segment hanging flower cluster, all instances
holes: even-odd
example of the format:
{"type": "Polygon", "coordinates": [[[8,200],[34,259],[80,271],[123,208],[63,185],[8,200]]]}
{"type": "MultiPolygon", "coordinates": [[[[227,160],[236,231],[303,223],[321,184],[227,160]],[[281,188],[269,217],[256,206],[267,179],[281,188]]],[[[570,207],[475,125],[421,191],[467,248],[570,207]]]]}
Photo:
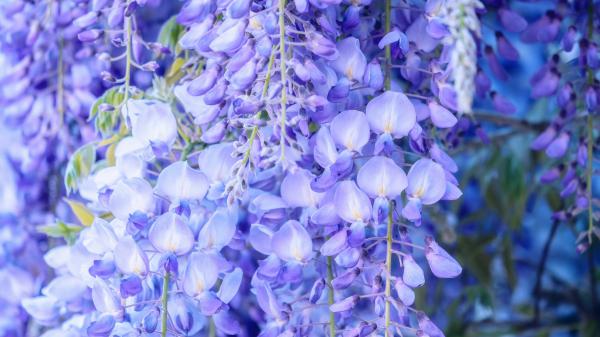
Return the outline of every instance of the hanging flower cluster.
{"type": "Polygon", "coordinates": [[[565,200],[562,209],[555,213],[554,217],[561,221],[572,219],[581,214],[587,214],[585,229],[581,230],[578,240],[579,251],[585,251],[591,243],[593,235],[600,237],[600,229],[593,224],[598,217],[592,194],[593,160],[594,148],[598,146],[597,137],[594,137],[594,119],[598,109],[598,81],[595,74],[600,65],[600,57],[596,41],[599,16],[597,6],[593,1],[573,3],[567,6],[557,5],[555,9],[550,9],[521,33],[521,39],[527,43],[554,43],[559,50],[534,74],[530,81],[532,86],[531,97],[536,99],[545,98],[550,99],[549,109],[553,118],[531,144],[532,150],[543,151],[553,162],[540,177],[541,183],[548,184],[554,182],[560,182],[560,197],[565,200]],[[560,68],[567,63],[577,63],[572,73],[561,74],[560,68]]]}
{"type": "MultiPolygon", "coordinates": [[[[0,278],[12,291],[0,300],[12,321],[0,322],[0,331],[22,336],[214,336],[443,336],[443,332],[416,304],[415,290],[433,278],[457,278],[463,269],[425,224],[429,208],[445,209],[445,202],[461,198],[457,165],[448,152],[472,126],[473,98],[490,92],[491,82],[476,62],[482,38],[479,21],[485,7],[477,0],[430,0],[421,6],[393,0],[189,0],[183,3],[154,0],[33,1],[12,0],[0,5],[2,67],[0,99],[4,124],[21,129],[18,146],[3,152],[17,165],[15,184],[31,186],[7,213],[17,214],[20,206],[38,210],[24,219],[32,227],[0,261],[0,278]],[[51,237],[32,263],[18,258],[37,229],[51,237]],[[52,173],[64,176],[65,201],[54,198],[39,198],[52,173]],[[32,206],[40,200],[54,200],[50,203],[32,206]],[[53,215],[62,219],[48,225],[53,215]]],[[[576,126],[574,94],[558,91],[560,78],[553,62],[537,75],[531,95],[564,97],[565,111],[533,144],[555,158],[565,155],[570,136],[566,128],[576,126]]],[[[553,12],[531,25],[509,9],[491,7],[503,25],[531,42],[549,38],[559,17],[553,12]]],[[[591,204],[591,181],[583,183],[575,164],[567,164],[574,170],[566,184],[577,194],[577,210],[591,204]]],[[[507,76],[490,46],[480,51],[500,81],[507,76]]],[[[508,60],[518,60],[519,54],[505,37],[497,33],[498,51],[508,60]]],[[[514,113],[514,105],[496,92],[489,94],[496,111],[514,113]]],[[[588,111],[595,110],[596,84],[592,73],[586,95],[588,111]]],[[[580,164],[590,157],[591,134],[576,153],[580,164]]],[[[573,45],[579,29],[574,22],[562,43],[573,45]]],[[[594,69],[594,56],[580,57],[582,69],[594,69]]],[[[11,238],[18,232],[16,219],[5,226],[11,238]]],[[[580,48],[594,49],[589,37],[579,42],[580,48]]]]}

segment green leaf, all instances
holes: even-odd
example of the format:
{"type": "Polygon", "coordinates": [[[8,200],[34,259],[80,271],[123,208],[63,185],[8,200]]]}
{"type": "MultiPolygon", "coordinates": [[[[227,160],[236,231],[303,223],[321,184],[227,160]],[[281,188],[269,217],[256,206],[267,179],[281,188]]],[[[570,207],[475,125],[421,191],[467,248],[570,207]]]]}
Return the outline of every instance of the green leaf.
{"type": "Polygon", "coordinates": [[[476,277],[483,286],[489,287],[491,286],[492,276],[491,269],[493,257],[488,253],[487,246],[497,237],[494,235],[482,235],[476,236],[460,236],[457,241],[456,254],[457,260],[476,277]]]}
{"type": "Polygon", "coordinates": [[[69,225],[60,220],[57,220],[56,224],[52,225],[47,225],[38,227],[38,231],[47,235],[51,237],[58,238],[62,238],[66,240],[69,244],[73,244],[76,239],[78,234],[83,228],[79,226],[69,225]]]}
{"type": "Polygon", "coordinates": [[[484,196],[489,207],[496,212],[499,217],[513,229],[518,229],[521,225],[522,219],[525,209],[528,192],[525,174],[522,163],[512,157],[495,155],[485,164],[495,174],[484,181],[484,196]]]}
{"type": "Polygon", "coordinates": [[[93,222],[95,217],[87,208],[85,205],[79,202],[65,198],[65,200],[77,218],[83,226],[90,226],[93,222]]]}
{"type": "Polygon", "coordinates": [[[185,32],[185,28],[181,25],[176,22],[176,17],[174,16],[167,21],[163,24],[160,30],[158,38],[158,42],[166,46],[173,51],[176,56],[178,54],[178,50],[177,43],[179,39],[185,32]]]}
{"type": "Polygon", "coordinates": [[[65,186],[68,195],[72,191],[76,191],[80,182],[89,175],[96,160],[96,151],[94,143],[89,143],[78,149],[71,157],[66,167],[64,181],[65,186]]]}
{"type": "Polygon", "coordinates": [[[510,235],[505,235],[502,242],[502,260],[510,287],[513,289],[515,288],[517,282],[517,278],[513,260],[512,245],[512,241],[509,236],[510,235]]]}
{"type": "Polygon", "coordinates": [[[121,104],[124,98],[124,94],[119,91],[120,87],[116,86],[118,87],[113,87],[104,92],[104,94],[95,101],[90,110],[88,121],[91,121],[98,113],[100,104],[106,103],[116,107],[121,104]]]}

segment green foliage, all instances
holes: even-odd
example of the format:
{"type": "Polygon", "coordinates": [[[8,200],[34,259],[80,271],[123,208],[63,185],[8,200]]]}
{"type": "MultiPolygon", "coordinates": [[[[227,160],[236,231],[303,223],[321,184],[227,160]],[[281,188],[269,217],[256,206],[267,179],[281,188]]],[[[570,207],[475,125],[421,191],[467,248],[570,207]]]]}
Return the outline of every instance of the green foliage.
{"type": "Polygon", "coordinates": [[[459,236],[457,242],[457,247],[456,254],[457,258],[479,281],[483,286],[490,287],[492,279],[491,274],[491,268],[493,256],[487,251],[487,247],[495,240],[496,236],[494,235],[482,235],[478,236],[459,236]]]}
{"type": "Polygon", "coordinates": [[[185,32],[185,28],[176,22],[176,17],[174,16],[167,21],[163,24],[160,30],[158,38],[158,42],[166,46],[174,52],[174,55],[178,55],[180,51],[180,48],[177,44],[180,38],[185,32]]]}
{"type": "Polygon", "coordinates": [[[64,183],[68,194],[78,190],[79,183],[91,173],[92,167],[96,160],[96,151],[95,144],[89,143],[78,149],[71,157],[66,167],[64,179],[64,183]]]}
{"type": "Polygon", "coordinates": [[[522,162],[510,156],[497,154],[493,156],[484,167],[495,168],[494,173],[484,180],[483,189],[486,202],[489,207],[496,212],[501,219],[513,229],[518,229],[521,225],[522,218],[525,210],[525,206],[528,194],[525,178],[525,173],[522,162]]]}
{"type": "Polygon", "coordinates": [[[504,235],[501,248],[501,253],[502,261],[510,287],[513,289],[515,288],[517,281],[517,277],[513,260],[513,244],[510,235],[504,235]]]}
{"type": "Polygon", "coordinates": [[[79,202],[73,200],[65,199],[71,210],[83,226],[90,226],[94,220],[94,216],[88,208],[83,204],[79,202]]]}
{"type": "Polygon", "coordinates": [[[119,113],[117,108],[110,111],[99,111],[99,106],[102,104],[109,104],[116,108],[121,105],[124,99],[124,93],[120,92],[118,87],[113,87],[108,90],[99,98],[96,101],[92,106],[90,111],[88,120],[91,120],[95,118],[95,128],[104,135],[111,133],[118,121],[119,113]]]}
{"type": "Polygon", "coordinates": [[[58,219],[54,225],[47,225],[38,227],[38,231],[47,235],[54,238],[62,238],[66,240],[68,244],[73,244],[77,238],[78,234],[82,229],[82,227],[73,225],[69,225],[58,219]]]}

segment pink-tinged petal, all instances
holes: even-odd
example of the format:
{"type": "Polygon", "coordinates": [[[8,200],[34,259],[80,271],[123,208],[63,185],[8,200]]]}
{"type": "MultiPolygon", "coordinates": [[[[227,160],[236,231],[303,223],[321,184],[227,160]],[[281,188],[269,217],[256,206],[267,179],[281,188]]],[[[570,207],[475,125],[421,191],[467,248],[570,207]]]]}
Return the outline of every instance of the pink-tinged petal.
{"type": "Polygon", "coordinates": [[[415,162],[409,171],[408,176],[408,186],[407,191],[408,195],[414,198],[420,199],[424,205],[429,205],[434,203],[441,199],[445,192],[446,188],[446,180],[444,170],[442,166],[427,158],[423,158],[415,162]]]}
{"type": "Polygon", "coordinates": [[[359,152],[368,142],[370,135],[369,125],[366,117],[363,112],[355,110],[346,110],[336,116],[332,121],[330,126],[331,130],[331,135],[335,143],[339,146],[344,147],[349,150],[359,152]]]}
{"type": "Polygon", "coordinates": [[[336,46],[339,53],[339,55],[337,59],[331,62],[332,68],[341,74],[345,75],[348,80],[361,82],[367,67],[366,58],[361,49],[359,40],[354,37],[349,37],[338,42],[336,46]]]}
{"type": "Polygon", "coordinates": [[[450,128],[454,126],[458,121],[456,117],[448,110],[442,106],[433,101],[428,104],[430,113],[430,117],[434,125],[439,128],[450,128]]]}
{"type": "Polygon", "coordinates": [[[521,32],[526,29],[528,24],[526,20],[522,16],[515,12],[509,9],[503,8],[498,9],[498,15],[501,23],[504,28],[509,31],[515,33],[521,32]]]}
{"type": "Polygon", "coordinates": [[[459,263],[442,248],[430,237],[426,237],[426,247],[425,256],[432,271],[435,276],[441,278],[454,278],[461,274],[462,268],[459,263]]]}
{"type": "Polygon", "coordinates": [[[338,155],[333,138],[332,137],[328,128],[326,127],[321,127],[315,136],[314,158],[317,163],[323,168],[327,168],[332,165],[337,161],[338,155]]]}
{"type": "Polygon", "coordinates": [[[561,132],[558,137],[551,142],[546,149],[546,154],[551,158],[558,158],[563,156],[567,151],[570,139],[570,135],[565,132],[561,132]]]}
{"type": "Polygon", "coordinates": [[[420,266],[418,265],[410,255],[406,255],[402,257],[403,271],[402,279],[405,284],[411,287],[418,287],[422,286],[425,282],[424,273],[420,266]]]}
{"type": "Polygon", "coordinates": [[[146,213],[152,211],[154,207],[154,199],[151,185],[143,179],[139,178],[123,179],[114,187],[108,202],[108,208],[115,217],[126,221],[132,213],[139,212],[146,213]]]}
{"type": "Polygon", "coordinates": [[[198,235],[198,248],[204,250],[214,250],[219,251],[230,243],[234,236],[236,231],[237,218],[235,214],[229,211],[225,208],[218,208],[204,225],[198,235]]]}
{"type": "Polygon", "coordinates": [[[201,171],[191,168],[185,161],[180,161],[172,164],[165,168],[159,175],[155,189],[157,195],[168,198],[171,202],[183,200],[201,200],[206,194],[209,183],[207,177],[201,171]]]}
{"type": "Polygon", "coordinates": [[[415,108],[407,96],[399,92],[387,91],[382,94],[374,98],[367,104],[366,113],[369,125],[373,132],[380,134],[385,133],[391,134],[396,138],[400,138],[406,136],[414,126],[416,122],[416,113],[415,108]]]}
{"type": "Polygon", "coordinates": [[[308,171],[304,169],[299,169],[295,172],[287,174],[281,183],[280,192],[282,199],[291,207],[308,207],[312,208],[316,207],[319,202],[325,194],[316,192],[311,189],[311,182],[315,177],[308,171]]]}
{"type": "Polygon", "coordinates": [[[182,285],[184,292],[188,295],[194,297],[201,295],[206,291],[210,290],[217,281],[219,272],[219,267],[215,258],[210,255],[198,252],[195,252],[190,255],[187,267],[184,274],[182,285]]]}
{"type": "Polygon", "coordinates": [[[161,253],[165,253],[169,252],[178,255],[184,255],[191,251],[194,244],[194,235],[187,223],[186,219],[182,216],[172,212],[164,213],[156,219],[149,231],[148,237],[153,246],[161,253]]]}
{"type": "Polygon", "coordinates": [[[115,264],[120,271],[126,274],[136,274],[144,277],[148,271],[148,259],[146,255],[131,236],[127,235],[119,240],[115,248],[114,253],[115,264]]]}
{"type": "Polygon", "coordinates": [[[271,242],[271,247],[274,253],[281,259],[288,262],[304,263],[311,259],[313,255],[312,248],[312,240],[309,233],[306,230],[298,221],[293,220],[289,220],[281,226],[281,227],[273,236],[271,242]]]}
{"type": "Polygon", "coordinates": [[[385,197],[391,199],[395,198],[401,194],[408,184],[406,175],[402,169],[390,158],[380,156],[376,156],[368,160],[360,169],[357,176],[357,180],[358,186],[372,198],[381,197],[385,197]]]}
{"type": "Polygon", "coordinates": [[[354,181],[344,181],[338,184],[334,197],[334,202],[336,211],[339,217],[348,222],[367,222],[371,215],[372,207],[371,203],[367,195],[359,189],[354,181]]]}

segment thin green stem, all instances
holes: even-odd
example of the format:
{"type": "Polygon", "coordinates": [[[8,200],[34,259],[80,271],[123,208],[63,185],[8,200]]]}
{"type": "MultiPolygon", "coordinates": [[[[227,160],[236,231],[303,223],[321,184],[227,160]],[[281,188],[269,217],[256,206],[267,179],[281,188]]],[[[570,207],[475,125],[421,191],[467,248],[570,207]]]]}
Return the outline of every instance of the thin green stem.
{"type": "Polygon", "coordinates": [[[389,298],[391,297],[391,284],[392,258],[393,230],[393,212],[394,208],[393,201],[389,201],[389,206],[387,224],[386,252],[386,268],[387,276],[386,274],[385,293],[386,300],[385,305],[385,337],[389,337],[389,329],[391,317],[391,311],[389,298]]]}
{"type": "Polygon", "coordinates": [[[287,90],[287,73],[286,66],[285,43],[285,14],[286,0],[279,0],[278,11],[279,9],[279,27],[280,39],[279,43],[280,65],[280,72],[282,89],[281,94],[281,104],[280,127],[280,132],[281,160],[284,161],[285,157],[286,128],[287,90]]]}
{"type": "MultiPolygon", "coordinates": [[[[391,311],[390,305],[391,289],[392,253],[393,237],[393,213],[394,209],[393,205],[393,201],[390,200],[389,204],[387,228],[386,247],[386,268],[385,299],[386,297],[384,319],[385,320],[384,333],[385,337],[390,337],[391,311]]],[[[391,90],[391,49],[389,43],[385,48],[385,90],[391,90]]],[[[391,0],[385,0],[385,34],[389,33],[391,29],[391,0]]]]}
{"type": "Polygon", "coordinates": [[[165,337],[167,333],[168,307],[167,309],[168,303],[168,290],[169,288],[170,274],[166,271],[163,281],[162,297],[161,298],[162,308],[161,331],[161,337],[165,337]]]}
{"type": "Polygon", "coordinates": [[[125,38],[126,40],[126,65],[124,81],[124,99],[123,101],[125,105],[129,97],[130,82],[131,76],[132,54],[132,27],[131,16],[127,16],[125,19],[125,30],[126,34],[125,38]]]}
{"type": "MultiPolygon", "coordinates": [[[[261,98],[262,100],[266,97],[271,78],[273,65],[275,57],[275,50],[273,47],[271,53],[267,67],[267,72],[261,98]]],[[[249,159],[254,141],[256,137],[258,131],[258,127],[256,124],[252,129],[251,134],[248,140],[248,147],[245,152],[241,167],[245,167],[249,159]]]]}
{"type": "Polygon", "coordinates": [[[272,74],[272,70],[275,58],[275,48],[273,48],[270,55],[269,61],[267,67],[267,71],[264,84],[263,89],[261,96],[261,100],[264,100],[268,92],[268,89],[270,82],[272,74]]]}
{"type": "Polygon", "coordinates": [[[64,58],[63,54],[64,42],[61,36],[58,41],[58,63],[57,68],[58,72],[57,83],[57,90],[56,103],[57,111],[59,114],[59,128],[62,127],[64,120],[65,107],[64,106],[64,58]]]}
{"type": "MultiPolygon", "coordinates": [[[[390,91],[391,87],[391,66],[392,68],[391,59],[391,47],[389,43],[385,48],[385,89],[390,91]]],[[[391,29],[391,0],[386,0],[385,5],[385,34],[389,33],[391,29]]]]}
{"type": "MultiPolygon", "coordinates": [[[[333,260],[331,256],[327,256],[327,274],[328,296],[328,304],[331,305],[335,302],[334,296],[334,291],[331,283],[333,279],[333,270],[332,268],[333,260]]],[[[336,331],[335,314],[331,310],[329,313],[329,323],[330,337],[335,337],[336,331]]]]}
{"type": "Polygon", "coordinates": [[[213,319],[211,318],[210,317],[209,324],[209,337],[215,337],[216,335],[216,327],[213,319]]]}

